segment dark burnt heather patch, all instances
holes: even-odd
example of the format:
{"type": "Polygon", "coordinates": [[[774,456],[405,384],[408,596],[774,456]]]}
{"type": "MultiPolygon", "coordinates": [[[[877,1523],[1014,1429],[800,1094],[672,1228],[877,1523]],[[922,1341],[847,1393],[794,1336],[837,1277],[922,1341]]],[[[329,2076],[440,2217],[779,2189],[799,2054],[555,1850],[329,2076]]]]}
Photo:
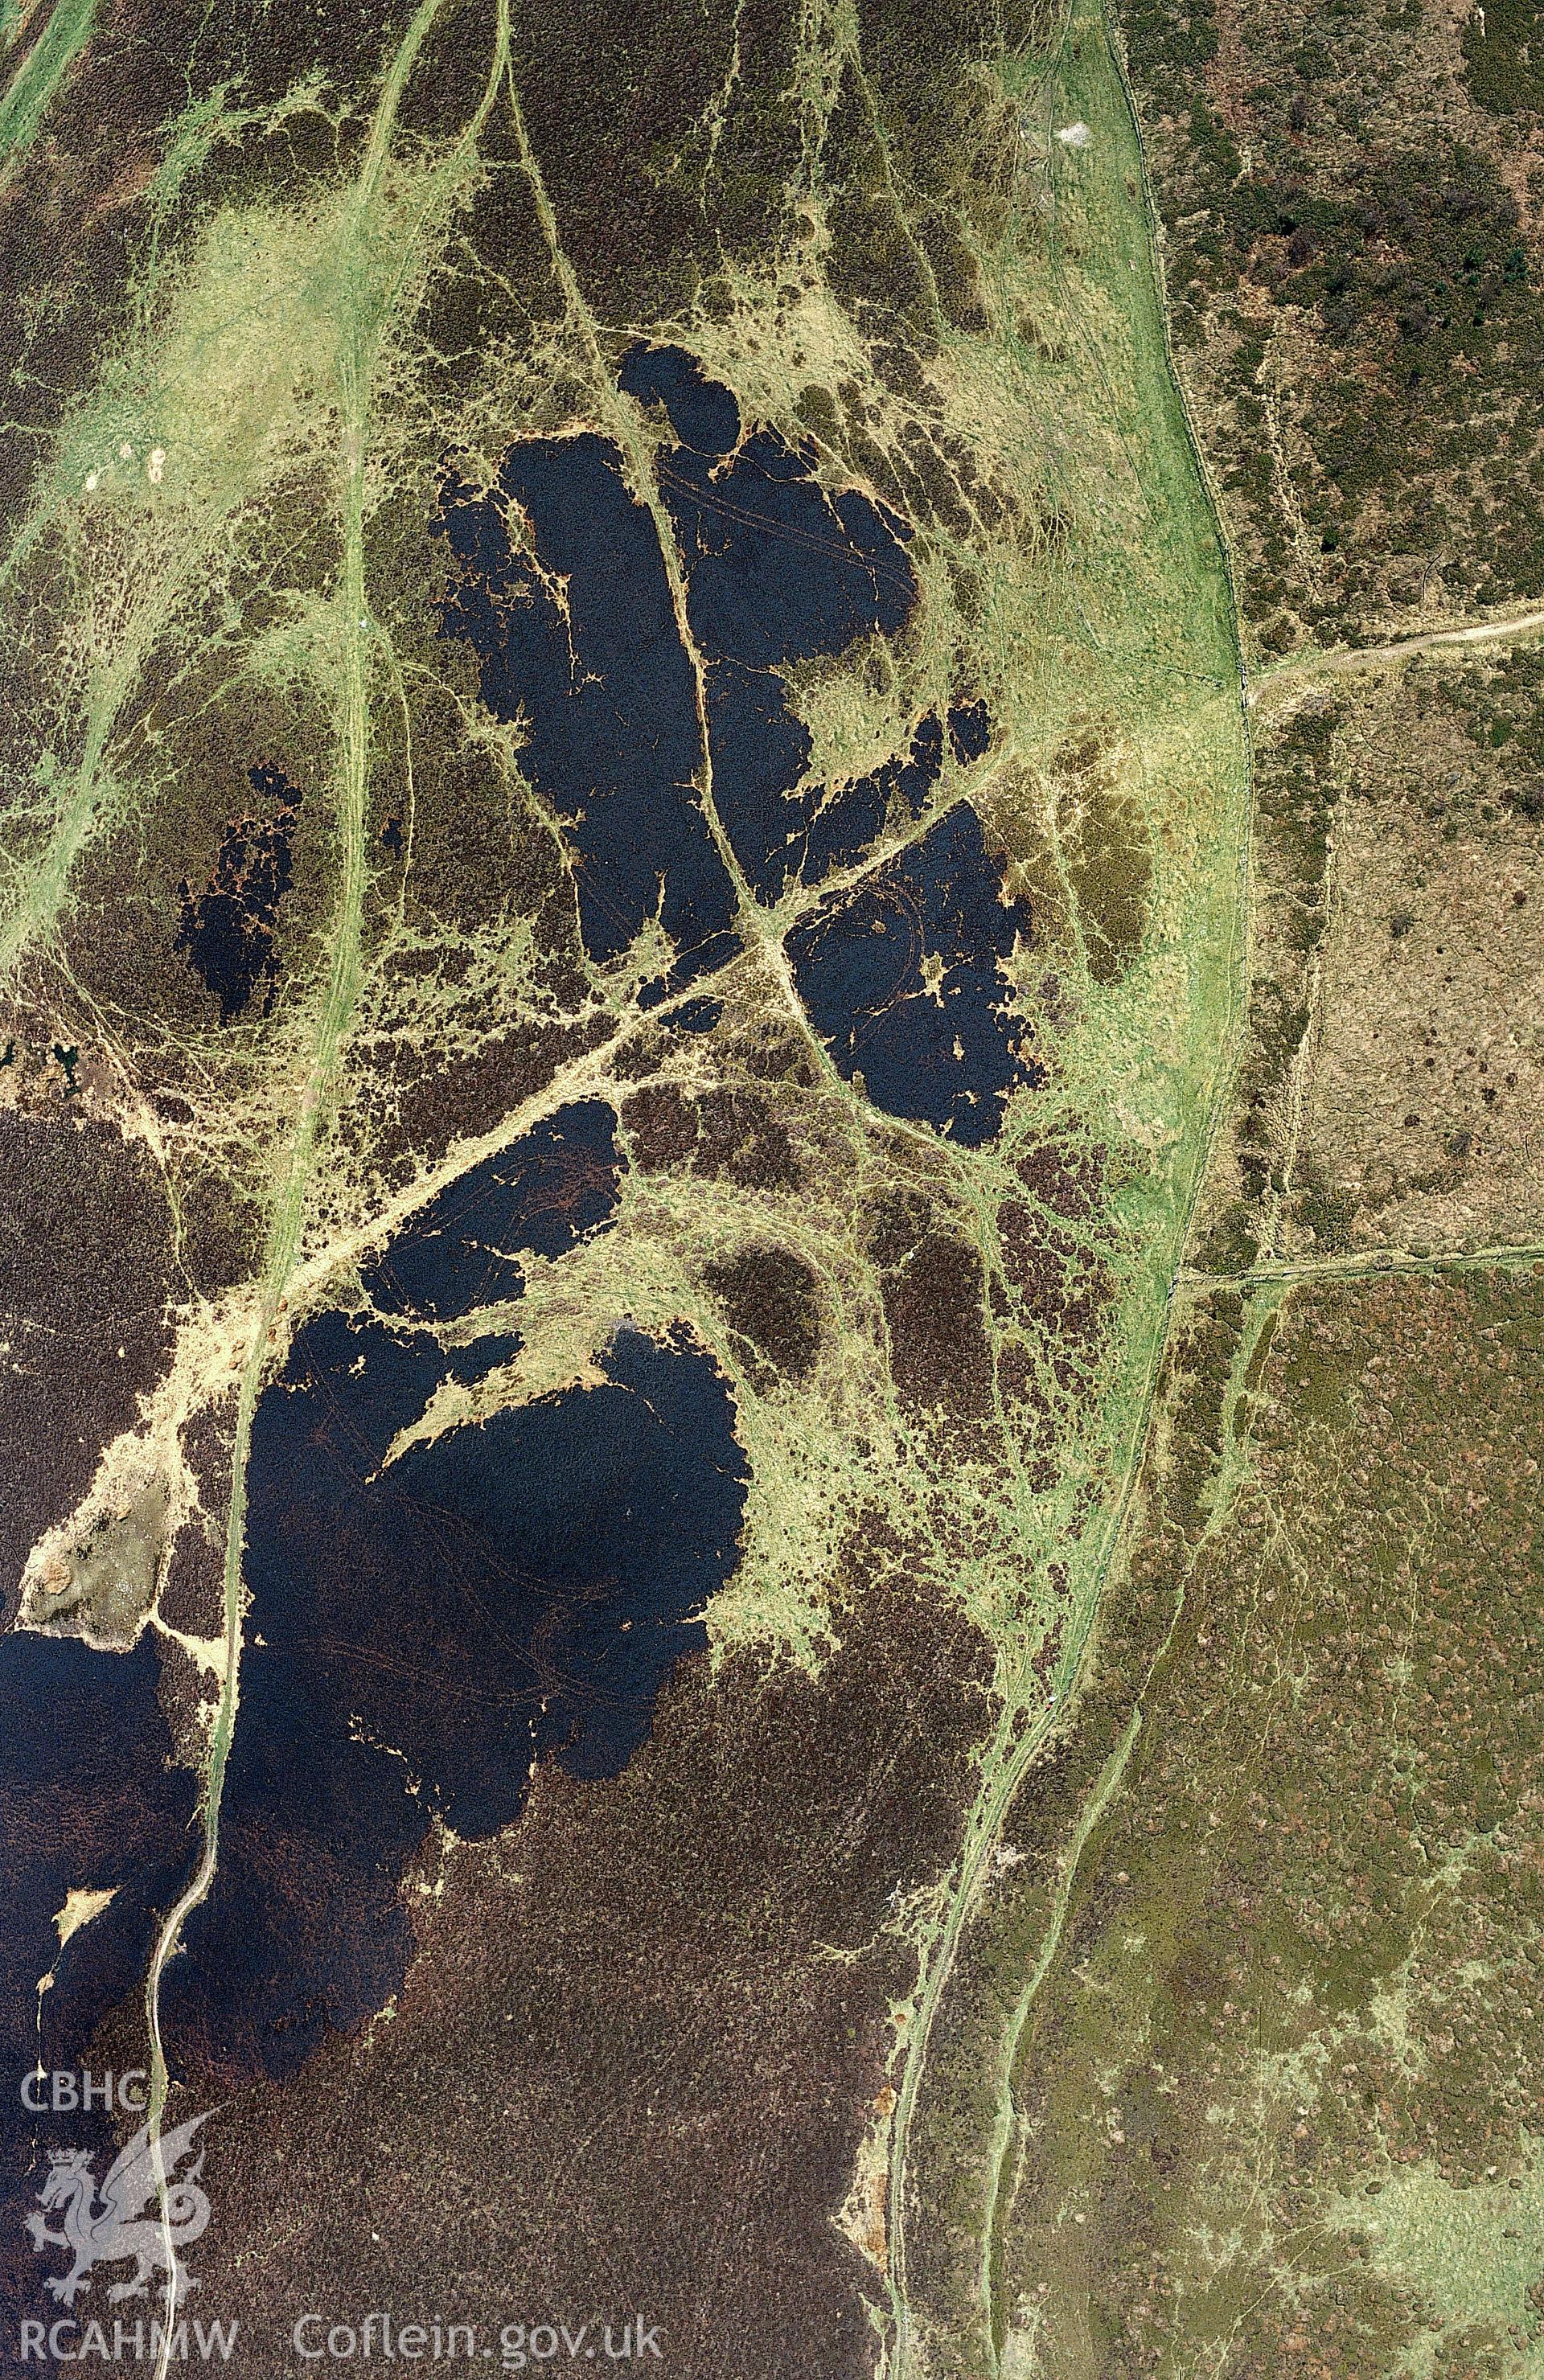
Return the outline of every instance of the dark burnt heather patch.
{"type": "Polygon", "coordinates": [[[445,486],[439,525],[457,568],[442,616],[444,634],[468,641],[479,659],[481,698],[500,720],[523,722],[528,737],[522,762],[533,785],[560,819],[574,859],[584,941],[592,961],[614,962],[656,917],[679,954],[662,989],[674,989],[733,953],[734,894],[695,788],[702,759],[692,670],[677,636],[668,581],[650,516],[626,491],[617,450],[589,431],[569,439],[520,442],[505,456],[496,489],[480,494],[453,477],[445,486]],[[529,524],[529,551],[512,537],[510,506],[529,524]]]}
{"type": "Polygon", "coordinates": [[[1024,1027],[1009,1014],[1002,964],[1029,929],[1028,904],[1003,900],[1002,864],[988,852],[975,810],[961,803],[920,840],[856,888],[832,897],[788,936],[788,946],[799,993],[844,1075],[861,1079],[868,1098],[887,1113],[928,1122],[969,1148],[996,1136],[1003,1100],[1012,1091],[1043,1081],[1043,1068],[1023,1052],[1024,1027]]]}
{"type": "Polygon", "coordinates": [[[943,764],[943,731],[935,714],[930,712],[918,722],[904,758],[894,755],[864,777],[829,787],[810,789],[800,800],[806,822],[789,834],[798,874],[805,883],[819,883],[832,869],[857,862],[891,820],[919,819],[943,764]]]}
{"type": "MultiPolygon", "coordinates": [[[[440,1379],[463,1368],[428,1342],[330,1314],[307,1324],[256,1415],[249,1474],[246,1582],[252,1600],[240,1716],[225,1789],[220,1870],[210,1900],[193,1919],[165,1999],[182,2054],[225,2072],[295,2070],[332,2031],[356,2028],[399,1985],[408,1951],[398,1879],[437,1815],[464,1837],[488,1834],[518,1814],[537,1760],[549,1754],[574,1776],[614,1776],[647,1735],[658,1689],[679,1656],[705,1641],[698,1612],[733,1568],[747,1480],[723,1377],[701,1351],[622,1330],[602,1360],[603,1387],[563,1393],[385,1456],[396,1433],[418,1418],[440,1379]]],[[[444,1266],[428,1281],[431,1295],[461,1294],[444,1266]]]]}
{"type": "Polygon", "coordinates": [[[946,716],[950,744],[955,759],[963,765],[974,762],[985,754],[991,740],[991,723],[989,707],[984,699],[979,698],[971,702],[953,704],[946,716]]]}
{"type": "Polygon", "coordinates": [[[703,1279],[718,1301],[729,1327],[747,1354],[753,1384],[766,1389],[781,1378],[798,1382],[810,1375],[821,1339],[819,1283],[811,1267],[792,1251],[773,1245],[755,1245],[704,1269],[703,1279]]]}
{"type": "Polygon", "coordinates": [[[707,379],[697,360],[677,347],[637,346],[628,350],[618,371],[618,386],[645,407],[657,404],[663,408],[676,442],[701,455],[716,457],[729,455],[738,443],[741,428],[740,409],[731,391],[707,379]]]}
{"type": "Polygon", "coordinates": [[[41,2269],[21,2226],[54,2147],[105,2148],[113,2128],[103,2113],[31,2114],[19,2104],[18,2081],[30,2070],[79,2071],[103,2017],[136,1988],[143,1973],[157,1914],[172,1900],[193,1852],[194,1778],[169,1764],[170,1738],[157,1704],[157,1659],[148,1641],[128,1654],[95,1653],[78,1642],[12,1633],[0,1639],[0,2055],[8,2082],[0,2125],[0,2310],[9,2318],[39,2312],[41,2269]],[[113,1891],[112,1901],[62,1946],[55,1921],[72,1890],[113,1891]],[[40,1994],[39,1980],[52,1972],[56,1980],[40,1994]]]}
{"type": "MultiPolygon", "coordinates": [[[[450,480],[437,525],[456,565],[441,625],[476,652],[481,698],[498,717],[525,723],[527,774],[561,820],[574,860],[583,938],[592,960],[614,961],[656,916],[680,954],[654,991],[676,988],[733,953],[734,896],[696,790],[704,766],[693,669],[680,643],[652,523],[626,491],[617,450],[588,432],[512,447],[487,495],[450,480]]],[[[772,901],[794,875],[811,881],[863,855],[892,817],[918,817],[945,763],[945,729],[931,713],[918,722],[906,748],[861,779],[798,790],[812,747],[778,671],[786,662],[840,656],[863,636],[896,634],[917,600],[906,525],[857,489],[825,491],[813,477],[813,447],[794,448],[766,428],[743,440],[736,400],[678,348],[633,347],[622,360],[620,384],[646,411],[663,411],[677,443],[661,455],[660,480],[680,549],[693,641],[703,658],[715,808],[753,893],[772,901]]],[[[981,706],[952,712],[955,759],[974,753],[986,715],[981,706]]]]}
{"type": "Polygon", "coordinates": [[[413,1312],[439,1321],[464,1316],[478,1306],[518,1298],[524,1282],[517,1250],[554,1258],[610,1218],[619,1192],[614,1111],[603,1101],[590,1100],[559,1109],[515,1144],[470,1169],[420,1210],[364,1281],[367,1293],[383,1314],[413,1312]]]}
{"type": "MultiPolygon", "coordinates": [[[[332,723],[324,705],[232,667],[224,603],[237,600],[224,575],[171,610],[112,722],[104,763],[114,788],[102,793],[93,833],[77,853],[69,873],[69,898],[55,927],[65,961],[59,1000],[71,1022],[67,1038],[90,1046],[109,1015],[121,1053],[145,1090],[202,1096],[210,1062],[245,1081],[265,1010],[293,1002],[325,963],[333,913],[333,822],[324,789],[333,775],[332,723]]],[[[299,503],[275,499],[271,528],[296,576],[286,575],[286,597],[316,592],[334,561],[330,553],[306,583],[290,538],[299,503]]],[[[74,754],[85,722],[44,696],[29,713],[34,742],[74,754]]],[[[58,586],[42,589],[32,630],[54,665],[74,632],[61,623],[62,649],[50,625],[58,586]]],[[[232,531],[235,547],[261,534],[250,519],[232,531]]]]}
{"type": "Polygon", "coordinates": [[[796,795],[813,748],[777,671],[789,662],[840,656],[864,635],[896,635],[916,603],[917,580],[906,554],[907,525],[857,489],[827,490],[814,477],[815,450],[808,441],[795,449],[772,429],[758,429],[723,462],[735,404],[728,391],[684,372],[671,349],[625,358],[622,382],[643,399],[664,402],[678,444],[662,454],[658,474],[682,556],[693,639],[705,662],[715,805],[740,866],[759,898],[774,900],[793,875],[857,856],[877,833],[899,785],[887,778],[796,795]],[[810,829],[820,813],[820,832],[810,848],[810,829]]]}
{"type": "Polygon", "coordinates": [[[499,1845],[453,1851],[437,1894],[413,1902],[420,1946],[390,2023],[358,2046],[334,2041],[294,2085],[239,2095],[224,2121],[231,2181],[201,2271],[223,2311],[238,2316],[303,2285],[317,2303],[435,2302],[448,2317],[484,2320],[490,2304],[647,2305],[680,2380],[845,2380],[872,2369],[866,2297],[878,2283],[835,2228],[889,2049],[888,2001],[907,1985],[914,1955],[887,1927],[894,1900],[948,1864],[973,1783],[972,1755],[991,1723],[990,1646],[959,1610],[907,1581],[905,1554],[873,1514],[842,1568],[855,1588],[820,1679],[741,1653],[712,1677],[705,1659],[685,1664],[662,1696],[653,1736],[619,1779],[595,1786],[543,1770],[517,1832],[499,1845]],[[275,2244],[269,2213],[276,2196],[309,2209],[304,2239],[275,2244]],[[412,2138],[413,2155],[382,2161],[382,2131],[412,2138]]]}
{"type": "Polygon", "coordinates": [[[6,1487],[0,1500],[0,1596],[11,1603],[29,1548],[43,1530],[64,1518],[85,1494],[106,1443],[138,1421],[138,1397],[152,1386],[171,1348],[165,1304],[180,1291],[164,1190],[147,1150],[92,1120],[0,1112],[0,1171],[5,1182],[4,1213],[0,1217],[0,1329],[11,1348],[10,1359],[0,1371],[0,1447],[4,1448],[6,1487]]]}
{"type": "Polygon", "coordinates": [[[264,985],[263,1010],[271,1004],[278,969],[274,946],[282,902],[291,884],[290,845],[302,795],[277,767],[260,762],[249,771],[249,783],[264,808],[233,821],[225,832],[206,885],[195,893],[187,879],[178,885],[181,912],[177,942],[208,990],[219,996],[222,1024],[243,1013],[260,985],[264,985]]]}

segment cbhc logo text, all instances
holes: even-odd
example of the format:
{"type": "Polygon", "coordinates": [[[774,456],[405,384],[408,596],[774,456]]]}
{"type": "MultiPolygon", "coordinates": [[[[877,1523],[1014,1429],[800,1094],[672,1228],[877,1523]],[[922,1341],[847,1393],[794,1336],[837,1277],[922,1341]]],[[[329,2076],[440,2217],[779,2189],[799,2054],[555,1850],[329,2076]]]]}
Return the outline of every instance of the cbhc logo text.
{"type": "Polygon", "coordinates": [[[111,2110],[115,2105],[125,2110],[142,2111],[148,2104],[146,2070],[134,2069],[116,2075],[110,2070],[95,2076],[89,2070],[47,2071],[40,2068],[29,2072],[20,2082],[21,2103],[31,2112],[111,2110]]]}

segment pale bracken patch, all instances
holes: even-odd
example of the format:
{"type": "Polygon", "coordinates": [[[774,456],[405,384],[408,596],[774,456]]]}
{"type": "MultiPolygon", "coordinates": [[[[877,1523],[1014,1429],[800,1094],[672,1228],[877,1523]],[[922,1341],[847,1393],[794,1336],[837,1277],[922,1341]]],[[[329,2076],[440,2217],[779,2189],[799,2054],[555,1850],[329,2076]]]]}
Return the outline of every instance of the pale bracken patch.
{"type": "Polygon", "coordinates": [[[101,1913],[112,1902],[119,1888],[115,1885],[103,1888],[69,1888],[63,1907],[55,1914],[54,1923],[62,1949],[78,1931],[101,1913]]]}

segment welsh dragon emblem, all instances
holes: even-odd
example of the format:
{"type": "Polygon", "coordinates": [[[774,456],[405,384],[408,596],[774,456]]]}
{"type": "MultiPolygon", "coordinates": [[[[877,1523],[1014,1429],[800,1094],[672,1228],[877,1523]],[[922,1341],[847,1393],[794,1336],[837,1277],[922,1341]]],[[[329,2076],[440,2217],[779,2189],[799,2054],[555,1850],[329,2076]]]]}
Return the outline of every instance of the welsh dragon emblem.
{"type": "Polygon", "coordinates": [[[134,2274],[108,2289],[109,2303],[145,2295],[154,2267],[170,2275],[174,2304],[180,2305],[193,2284],[176,2252],[201,2235],[210,2219],[211,2201],[199,2184],[204,2152],[178,2177],[175,2171],[193,2147],[195,2135],[210,2110],[163,2134],[160,2157],[166,2182],[164,2216],[158,2196],[148,2124],[134,2136],[108,2170],[99,2193],[91,2156],[85,2150],[54,2150],[39,2199],[44,2212],[62,2210],[62,2228],[50,2229],[42,2212],[27,2216],[27,2228],[35,2252],[60,2247],[74,2259],[66,2275],[47,2277],[45,2286],[56,2300],[71,2307],[81,2289],[90,2290],[92,2268],[133,2259],[134,2274]]]}

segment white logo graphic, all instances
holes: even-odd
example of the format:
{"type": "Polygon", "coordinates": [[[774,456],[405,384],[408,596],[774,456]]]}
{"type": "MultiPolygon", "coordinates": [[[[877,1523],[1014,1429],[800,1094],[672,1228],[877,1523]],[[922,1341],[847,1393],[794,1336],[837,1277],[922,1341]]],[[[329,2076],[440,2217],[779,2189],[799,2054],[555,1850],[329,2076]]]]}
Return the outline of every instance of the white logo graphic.
{"type": "Polygon", "coordinates": [[[109,2303],[146,2294],[152,2267],[171,2275],[174,2304],[180,2305],[194,2283],[176,2252],[201,2236],[210,2220],[211,2204],[198,2181],[204,2161],[204,2150],[179,2178],[172,2179],[210,2110],[162,2135],[161,2162],[166,2180],[164,2219],[158,2198],[148,2123],[134,2137],[108,2170],[99,2193],[90,2154],[83,2150],[55,2150],[39,2199],[43,2211],[63,2210],[63,2228],[49,2229],[41,2213],[28,2216],[27,2228],[34,2252],[61,2248],[74,2257],[70,2270],[61,2277],[50,2277],[44,2285],[56,2300],[71,2307],[81,2289],[90,2289],[92,2268],[133,2259],[135,2274],[108,2289],[109,2303]]]}

